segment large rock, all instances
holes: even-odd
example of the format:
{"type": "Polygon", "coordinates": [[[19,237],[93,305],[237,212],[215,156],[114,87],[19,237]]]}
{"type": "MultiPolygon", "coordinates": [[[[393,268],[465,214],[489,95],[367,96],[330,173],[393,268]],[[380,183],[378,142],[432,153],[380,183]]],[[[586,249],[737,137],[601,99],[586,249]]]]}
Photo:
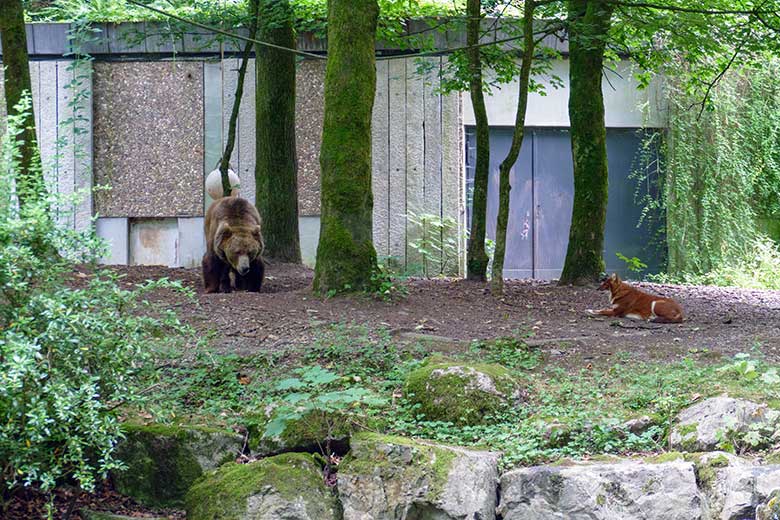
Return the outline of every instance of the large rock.
{"type": "Polygon", "coordinates": [[[519,387],[506,368],[499,365],[461,362],[438,357],[428,360],[418,369],[409,374],[405,386],[405,395],[410,402],[419,406],[419,412],[429,421],[445,421],[463,425],[479,424],[492,414],[499,412],[514,404],[520,396],[519,387]]]}
{"type": "Polygon", "coordinates": [[[766,406],[742,399],[736,399],[725,396],[721,396],[707,399],[683,410],[678,416],[675,425],[670,433],[672,449],[694,452],[714,450],[719,448],[722,441],[722,435],[729,431],[745,433],[753,424],[763,428],[772,428],[777,421],[778,414],[766,406]]]}
{"type": "Polygon", "coordinates": [[[365,433],[352,436],[350,453],[340,466],[338,476],[338,487],[345,520],[395,520],[420,519],[443,520],[489,520],[495,518],[498,453],[481,452],[417,441],[404,438],[365,433]]]}
{"type": "Polygon", "coordinates": [[[756,510],[756,520],[780,520],[780,490],[776,490],[769,496],[765,502],[758,506],[756,510]]]}
{"type": "Polygon", "coordinates": [[[343,453],[348,450],[350,433],[352,428],[351,421],[346,417],[340,417],[336,414],[325,414],[318,411],[311,412],[299,419],[288,421],[283,432],[279,435],[268,437],[264,436],[267,423],[273,419],[273,409],[266,413],[250,415],[247,419],[249,434],[249,446],[253,455],[263,457],[288,452],[305,452],[314,453],[322,450],[329,445],[332,452],[343,453]]]}
{"type": "Polygon", "coordinates": [[[340,511],[336,496],[325,483],[322,470],[313,455],[300,453],[286,453],[247,464],[227,464],[212,472],[206,474],[192,486],[186,497],[187,520],[336,520],[340,518],[340,511]]]}
{"type": "Polygon", "coordinates": [[[638,461],[627,461],[611,464],[581,464],[563,467],[545,466],[526,468],[508,472],[501,477],[501,497],[499,512],[504,520],[631,520],[635,519],[680,520],[703,520],[702,498],[697,487],[693,464],[680,460],[671,462],[655,464],[638,461]]]}
{"type": "Polygon", "coordinates": [[[780,493],[780,465],[757,466],[748,464],[732,465],[717,470],[710,481],[704,480],[702,484],[708,497],[710,518],[722,520],[740,520],[757,518],[757,513],[760,508],[765,516],[773,507],[778,508],[777,499],[772,500],[773,493],[780,493]]]}
{"type": "Polygon", "coordinates": [[[232,432],[210,428],[157,425],[140,426],[128,424],[125,428],[126,438],[117,445],[117,456],[126,466],[125,470],[111,472],[116,490],[150,507],[180,507],[187,490],[205,471],[211,470],[228,461],[234,460],[241,454],[244,442],[243,437],[232,432]]]}

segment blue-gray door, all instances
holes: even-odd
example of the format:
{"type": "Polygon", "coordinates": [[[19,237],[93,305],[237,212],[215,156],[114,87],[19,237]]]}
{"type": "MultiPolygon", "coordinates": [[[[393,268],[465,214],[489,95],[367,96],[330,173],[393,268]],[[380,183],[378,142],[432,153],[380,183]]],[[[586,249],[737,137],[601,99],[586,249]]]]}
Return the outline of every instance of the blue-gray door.
{"type": "MultiPolygon", "coordinates": [[[[550,279],[559,278],[563,266],[567,247],[573,200],[573,172],[569,134],[568,129],[532,129],[528,128],[519,158],[511,173],[510,213],[507,236],[507,250],[504,273],[506,278],[525,278],[550,279]]],[[[619,260],[615,253],[619,252],[629,258],[635,256],[650,265],[649,272],[658,268],[657,252],[651,244],[650,236],[652,232],[647,226],[637,227],[641,214],[641,208],[636,202],[637,182],[629,176],[638,165],[642,134],[634,129],[609,129],[607,139],[609,166],[609,199],[604,254],[607,270],[627,275],[625,263],[619,260]]],[[[491,170],[488,195],[487,236],[494,240],[498,197],[498,169],[511,144],[512,128],[491,128],[491,170]]],[[[475,153],[475,137],[470,129],[467,133],[467,148],[466,159],[469,226],[471,214],[471,191],[475,153]]]]}

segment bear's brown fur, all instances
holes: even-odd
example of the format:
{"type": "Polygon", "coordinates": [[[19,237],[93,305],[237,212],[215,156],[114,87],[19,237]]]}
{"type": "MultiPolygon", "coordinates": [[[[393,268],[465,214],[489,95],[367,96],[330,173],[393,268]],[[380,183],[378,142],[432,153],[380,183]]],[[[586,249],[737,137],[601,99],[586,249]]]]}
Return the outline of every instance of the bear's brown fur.
{"type": "Polygon", "coordinates": [[[229,292],[234,288],[255,292],[259,291],[262,285],[264,274],[264,265],[262,260],[263,244],[260,215],[255,207],[245,199],[237,197],[226,197],[214,201],[206,213],[204,228],[207,248],[202,263],[204,284],[206,293],[229,292]]]}

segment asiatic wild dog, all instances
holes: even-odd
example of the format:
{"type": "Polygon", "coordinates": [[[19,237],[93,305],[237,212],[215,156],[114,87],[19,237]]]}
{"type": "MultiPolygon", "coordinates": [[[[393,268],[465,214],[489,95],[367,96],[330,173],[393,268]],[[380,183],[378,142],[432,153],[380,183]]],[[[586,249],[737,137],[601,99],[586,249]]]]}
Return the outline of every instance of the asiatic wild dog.
{"type": "Polygon", "coordinates": [[[660,323],[681,323],[683,319],[683,312],[681,306],[674,300],[649,294],[631,286],[627,283],[622,281],[618,275],[614,273],[602,280],[598,290],[609,290],[611,308],[598,310],[589,310],[588,313],[606,316],[623,317],[645,320],[660,323]]]}

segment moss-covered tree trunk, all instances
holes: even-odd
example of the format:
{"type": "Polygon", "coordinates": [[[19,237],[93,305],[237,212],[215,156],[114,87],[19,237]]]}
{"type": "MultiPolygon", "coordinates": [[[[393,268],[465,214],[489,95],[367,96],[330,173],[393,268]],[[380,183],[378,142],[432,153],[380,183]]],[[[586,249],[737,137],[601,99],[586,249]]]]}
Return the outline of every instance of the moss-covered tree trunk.
{"type": "Polygon", "coordinates": [[[376,254],[372,239],[372,219],[373,201],[371,187],[371,123],[376,84],[375,41],[378,7],[376,0],[328,0],[328,55],[325,83],[325,108],[322,144],[320,154],[321,176],[321,226],[314,280],[314,289],[321,292],[361,289],[369,285],[376,266],[376,254]]]}
{"type": "MultiPolygon", "coordinates": [[[[298,220],[297,163],[295,137],[295,110],[296,88],[295,54],[259,45],[256,48],[256,204],[263,221],[263,232],[266,256],[280,261],[301,263],[298,220]]],[[[260,16],[265,21],[259,32],[259,39],[287,48],[295,48],[296,40],[292,22],[292,15],[288,0],[261,0],[260,16]]]]}
{"type": "MultiPolygon", "coordinates": [[[[244,83],[252,48],[252,43],[247,41],[244,47],[241,64],[239,68],[235,94],[228,126],[228,134],[223,154],[219,166],[224,197],[230,197],[233,188],[230,183],[228,172],[230,159],[235,145],[238,116],[243,93],[244,83]]],[[[257,0],[249,0],[249,7],[251,18],[249,34],[249,38],[254,38],[256,34],[259,20],[258,8],[258,4],[257,0]]]]}
{"type": "Polygon", "coordinates": [[[496,240],[492,270],[491,289],[494,294],[499,294],[503,292],[503,270],[506,247],[506,238],[509,214],[511,185],[510,180],[511,170],[518,158],[524,139],[524,129],[532,64],[534,56],[535,46],[533,26],[535,4],[534,0],[524,0],[523,29],[524,43],[519,81],[519,88],[516,119],[511,146],[509,151],[499,168],[499,204],[496,228],[496,240]]]}
{"type": "MultiPolygon", "coordinates": [[[[25,95],[32,97],[23,5],[21,0],[0,0],[0,42],[2,46],[2,64],[5,69],[4,78],[4,86],[7,114],[16,115],[18,105],[25,95]]],[[[24,129],[17,137],[20,148],[20,171],[16,180],[18,197],[21,205],[26,199],[39,197],[44,192],[45,188],[37,143],[34,112],[31,101],[22,125],[24,129]]]]}
{"type": "Polygon", "coordinates": [[[467,279],[485,281],[489,259],[485,251],[486,218],[490,155],[489,142],[489,125],[484,98],[480,49],[478,45],[480,36],[481,6],[480,0],[467,0],[467,43],[470,47],[467,51],[470,96],[475,116],[476,158],[472,199],[471,225],[467,255],[467,279]]]}
{"type": "Polygon", "coordinates": [[[582,284],[597,281],[605,266],[603,256],[604,233],[608,196],[608,171],[603,97],[602,92],[602,72],[606,39],[610,27],[613,5],[603,0],[569,0],[568,9],[570,28],[570,86],[569,109],[574,176],[574,198],[568,248],[560,284],[582,284]]]}

